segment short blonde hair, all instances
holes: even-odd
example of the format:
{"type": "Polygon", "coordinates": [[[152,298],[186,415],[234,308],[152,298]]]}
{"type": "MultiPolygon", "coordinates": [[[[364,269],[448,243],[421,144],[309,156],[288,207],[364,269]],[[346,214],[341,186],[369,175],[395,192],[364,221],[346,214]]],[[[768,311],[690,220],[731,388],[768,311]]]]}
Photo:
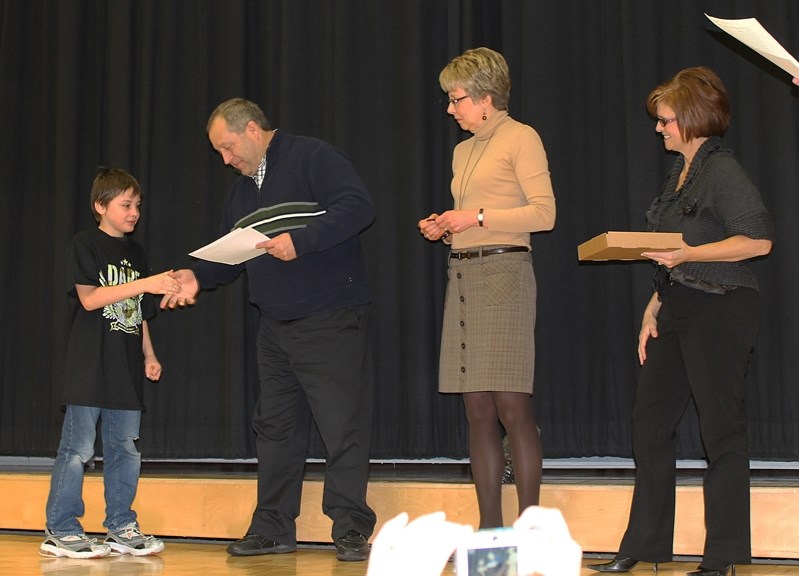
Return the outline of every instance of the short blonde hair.
{"type": "Polygon", "coordinates": [[[465,51],[462,55],[452,59],[441,72],[439,78],[440,85],[443,91],[449,92],[461,86],[473,100],[479,100],[486,96],[491,95],[494,107],[498,110],[507,110],[511,88],[511,83],[508,66],[504,57],[500,53],[485,47],[479,47],[465,51]]]}

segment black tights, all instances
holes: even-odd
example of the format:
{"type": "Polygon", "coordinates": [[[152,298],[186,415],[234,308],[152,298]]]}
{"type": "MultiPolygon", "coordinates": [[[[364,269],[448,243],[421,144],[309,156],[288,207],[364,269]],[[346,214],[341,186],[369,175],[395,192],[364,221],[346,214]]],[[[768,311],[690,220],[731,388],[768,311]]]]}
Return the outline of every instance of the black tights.
{"type": "Polygon", "coordinates": [[[471,469],[476,489],[480,518],[480,529],[503,526],[501,494],[504,460],[500,423],[505,428],[510,444],[520,514],[529,506],[538,504],[542,472],[542,448],[533,409],[532,396],[523,393],[507,392],[474,392],[463,394],[469,427],[471,469]]]}

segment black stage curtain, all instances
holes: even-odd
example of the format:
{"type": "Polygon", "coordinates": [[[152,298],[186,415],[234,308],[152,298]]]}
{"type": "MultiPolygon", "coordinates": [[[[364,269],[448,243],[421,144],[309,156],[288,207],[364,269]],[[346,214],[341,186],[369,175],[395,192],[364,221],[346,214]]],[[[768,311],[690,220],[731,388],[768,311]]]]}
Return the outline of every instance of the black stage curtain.
{"type": "MultiPolygon", "coordinates": [[[[799,163],[796,158],[799,123],[799,91],[787,75],[713,26],[702,13],[728,18],[755,17],[790,50],[799,55],[799,4],[793,1],[457,0],[323,0],[133,0],[6,0],[0,3],[0,214],[2,279],[0,283],[0,455],[54,456],[60,432],[60,375],[68,323],[63,260],[66,244],[77,230],[93,225],[88,198],[97,165],[124,166],[139,178],[145,191],[142,219],[134,236],[147,247],[153,273],[190,264],[187,253],[215,238],[223,196],[235,176],[212,150],[203,131],[209,113],[221,100],[240,95],[260,103],[273,125],[288,132],[322,137],[346,151],[369,186],[378,206],[378,221],[363,235],[374,292],[374,340],[378,369],[373,457],[378,458],[466,457],[468,436],[460,397],[437,394],[437,359],[447,259],[445,246],[425,243],[415,228],[419,218],[448,208],[451,150],[464,135],[447,115],[437,79],[441,67],[466,48],[485,45],[505,53],[514,83],[509,113],[539,130],[547,149],[559,208],[555,231],[534,236],[534,257],[539,286],[536,398],[546,457],[631,456],[629,420],[637,375],[635,342],[653,271],[648,263],[577,263],[576,245],[606,230],[643,230],[644,213],[672,162],[643,106],[648,91],[683,67],[707,64],[721,75],[733,97],[734,123],[726,139],[759,187],[777,223],[779,240],[772,254],[755,264],[762,284],[763,328],[751,371],[750,408],[752,457],[771,460],[799,458],[797,327],[799,311],[793,289],[798,284],[799,163]]],[[[146,458],[249,458],[255,454],[249,422],[258,386],[253,351],[257,313],[248,302],[245,278],[202,296],[194,309],[159,314],[150,327],[164,371],[161,383],[148,385],[140,448],[146,458]]],[[[695,414],[689,413],[680,434],[682,457],[702,456],[695,414]]],[[[314,438],[313,455],[323,456],[323,446],[314,438]]]]}

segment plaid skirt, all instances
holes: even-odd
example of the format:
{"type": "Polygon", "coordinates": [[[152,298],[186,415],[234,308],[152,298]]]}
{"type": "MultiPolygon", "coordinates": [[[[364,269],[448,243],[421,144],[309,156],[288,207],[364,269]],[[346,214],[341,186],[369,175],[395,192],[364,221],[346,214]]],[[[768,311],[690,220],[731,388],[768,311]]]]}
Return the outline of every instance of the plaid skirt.
{"type": "Polygon", "coordinates": [[[484,391],[521,392],[532,394],[535,362],[534,333],[536,313],[536,282],[530,253],[514,252],[462,260],[450,259],[443,323],[439,371],[439,391],[445,393],[458,393],[484,391]]]}

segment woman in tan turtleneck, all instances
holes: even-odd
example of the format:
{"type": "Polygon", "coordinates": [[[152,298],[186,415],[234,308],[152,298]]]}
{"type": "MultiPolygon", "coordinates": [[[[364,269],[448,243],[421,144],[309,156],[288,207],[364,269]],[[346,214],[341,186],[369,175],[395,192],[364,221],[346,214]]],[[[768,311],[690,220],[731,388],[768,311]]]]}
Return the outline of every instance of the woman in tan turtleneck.
{"type": "Polygon", "coordinates": [[[501,483],[505,465],[500,423],[510,442],[520,513],[530,505],[538,505],[541,477],[542,450],[533,409],[534,340],[536,285],[531,256],[531,233],[553,229],[555,218],[555,204],[545,151],[536,130],[512,119],[507,112],[511,84],[504,56],[487,48],[475,48],[453,59],[439,75],[441,87],[448,95],[447,112],[473,137],[455,146],[451,187],[455,209],[429,215],[418,223],[421,234],[430,241],[443,241],[452,247],[441,346],[439,392],[462,393],[470,429],[470,461],[477,494],[481,529],[502,526],[501,483]]]}

